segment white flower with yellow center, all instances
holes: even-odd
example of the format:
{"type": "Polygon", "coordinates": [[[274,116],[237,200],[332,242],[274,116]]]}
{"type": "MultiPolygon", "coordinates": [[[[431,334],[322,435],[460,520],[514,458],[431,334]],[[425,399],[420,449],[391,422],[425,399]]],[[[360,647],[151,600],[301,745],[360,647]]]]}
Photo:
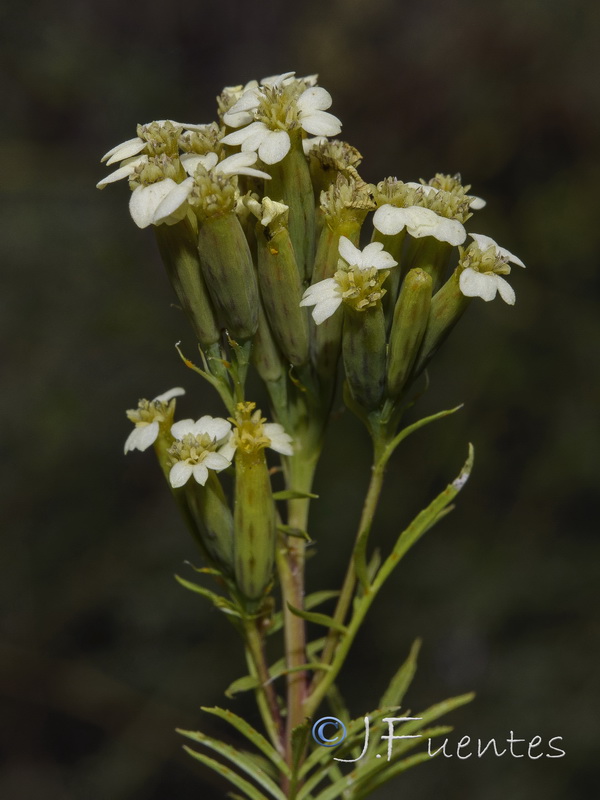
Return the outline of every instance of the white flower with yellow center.
{"type": "Polygon", "coordinates": [[[524,262],[504,248],[500,247],[494,240],[487,236],[479,234],[469,234],[474,241],[464,252],[459,262],[459,266],[462,270],[459,277],[459,286],[462,293],[468,297],[480,297],[487,302],[493,300],[498,292],[507,304],[514,305],[516,298],[515,293],[511,286],[501,275],[511,273],[510,263],[525,268],[524,262]]]}
{"type": "Polygon", "coordinates": [[[344,300],[358,310],[363,310],[376,304],[386,292],[380,287],[389,273],[388,269],[398,265],[390,254],[383,250],[383,243],[373,242],[367,245],[362,251],[353,245],[347,237],[341,236],[339,242],[339,253],[341,258],[338,264],[338,270],[333,278],[327,278],[306,288],[300,306],[314,306],[312,313],[315,324],[320,324],[335,313],[344,300]]]}
{"type": "Polygon", "coordinates": [[[331,95],[324,89],[313,84],[317,76],[297,80],[291,72],[263,80],[259,86],[248,89],[222,118],[229,127],[242,128],[223,137],[222,143],[241,146],[242,152],[257,152],[263,163],[271,165],[280,162],[289,152],[291,144],[289,131],[301,129],[312,136],[335,136],[341,132],[341,121],[326,110],[332,105],[331,95]]]}
{"type": "Polygon", "coordinates": [[[265,179],[271,179],[270,175],[253,167],[258,157],[255,153],[237,153],[219,162],[217,153],[209,153],[204,155],[188,154],[181,157],[181,162],[189,176],[179,184],[175,184],[153,209],[152,224],[173,224],[182,219],[188,212],[188,202],[196,186],[196,180],[194,175],[199,166],[207,172],[216,176],[227,177],[243,175],[265,179]]]}
{"type": "Polygon", "coordinates": [[[255,402],[245,402],[238,404],[236,411],[236,417],[231,420],[235,426],[226,448],[227,455],[232,458],[234,453],[238,448],[246,453],[252,453],[267,447],[283,455],[293,456],[293,440],[280,423],[268,423],[256,406],[255,402]]]}
{"type": "Polygon", "coordinates": [[[107,166],[117,162],[125,160],[138,155],[145,151],[148,156],[156,154],[158,145],[159,152],[163,152],[165,147],[169,147],[170,139],[174,139],[175,145],[180,134],[184,131],[203,131],[208,126],[176,122],[172,120],[158,120],[137,127],[138,136],[121,143],[109,150],[101,159],[101,163],[106,162],[107,166]]]}
{"type": "Polygon", "coordinates": [[[230,466],[232,450],[228,443],[231,433],[231,425],[227,420],[206,415],[195,421],[191,419],[181,420],[171,426],[171,433],[176,440],[168,451],[173,463],[169,475],[170,484],[174,488],[182,487],[192,476],[198,484],[204,486],[211,470],[218,472],[230,466]]]}
{"type": "Polygon", "coordinates": [[[144,399],[139,401],[138,408],[126,412],[127,416],[136,426],[127,438],[124,448],[125,453],[135,449],[144,451],[154,443],[159,434],[161,424],[167,423],[172,420],[175,407],[174,398],[185,394],[185,390],[180,387],[175,387],[149,401],[144,399]]]}

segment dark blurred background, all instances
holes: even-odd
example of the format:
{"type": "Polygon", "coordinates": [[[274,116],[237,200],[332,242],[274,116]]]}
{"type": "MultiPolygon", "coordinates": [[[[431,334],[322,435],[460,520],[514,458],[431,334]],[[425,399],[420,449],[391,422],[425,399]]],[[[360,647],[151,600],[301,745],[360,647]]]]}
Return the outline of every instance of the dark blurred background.
{"type": "MultiPolygon", "coordinates": [[[[379,541],[388,547],[401,525],[457,472],[471,440],[477,448],[475,471],[455,511],[410,554],[374,608],[341,684],[355,717],[371,709],[416,635],[425,638],[418,674],[408,699],[413,711],[453,694],[476,690],[477,700],[451,717],[457,728],[451,738],[563,737],[564,758],[442,758],[412,771],[376,797],[463,800],[573,800],[595,796],[600,742],[598,670],[598,337],[600,10],[594,0],[500,0],[496,3],[374,0],[184,4],[33,0],[0,9],[2,140],[0,151],[3,283],[0,346],[3,372],[1,585],[0,656],[1,727],[0,796],[3,800],[161,800],[223,797],[224,786],[182,752],[174,727],[193,727],[226,738],[230,732],[199,711],[199,705],[227,704],[244,714],[251,702],[223,698],[223,689],[245,671],[233,630],[198,597],[185,592],[172,578],[195,553],[150,453],[121,455],[129,426],[123,410],[176,384],[189,389],[178,408],[182,417],[223,412],[214,395],[177,358],[174,341],[194,347],[157,257],[150,231],[139,231],[128,216],[126,185],[96,191],[102,152],[135,134],[136,123],[164,117],[207,123],[215,117],[214,97],[223,86],[295,68],[300,75],[317,72],[344,124],[343,136],[364,154],[364,179],[375,181],[391,173],[408,181],[457,170],[488,203],[469,229],[488,234],[524,259],[527,271],[512,270],[517,306],[476,301],[434,364],[423,413],[465,402],[464,411],[413,436],[394,459],[379,519],[379,541]]],[[[357,423],[346,414],[332,428],[319,476],[313,526],[320,554],[310,563],[310,588],[336,588],[368,476],[368,441],[357,423]]]]}

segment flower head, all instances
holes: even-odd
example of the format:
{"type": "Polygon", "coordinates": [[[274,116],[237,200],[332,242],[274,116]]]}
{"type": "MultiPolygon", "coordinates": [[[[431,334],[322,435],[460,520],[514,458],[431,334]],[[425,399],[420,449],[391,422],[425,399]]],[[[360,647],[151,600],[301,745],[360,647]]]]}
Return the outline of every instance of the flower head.
{"type": "Polygon", "coordinates": [[[523,262],[507,250],[497,245],[495,241],[487,236],[479,234],[469,234],[474,241],[466,250],[462,251],[459,263],[460,274],[459,279],[459,286],[462,294],[468,297],[478,296],[487,301],[493,300],[498,292],[506,303],[513,305],[516,298],[514,290],[502,276],[511,273],[510,263],[520,266],[525,267],[523,262]]]}
{"type": "Polygon", "coordinates": [[[195,422],[191,419],[182,420],[171,426],[171,433],[176,440],[168,451],[173,463],[169,475],[169,480],[173,488],[178,488],[184,485],[192,476],[197,483],[204,486],[209,476],[209,470],[220,471],[231,465],[231,448],[227,445],[231,432],[231,424],[226,420],[205,415],[195,422]]]}
{"type": "Polygon", "coordinates": [[[317,136],[336,136],[341,130],[341,121],[327,111],[332,103],[331,95],[324,89],[315,85],[316,76],[295,79],[293,71],[261,80],[260,84],[247,89],[223,116],[223,122],[230,127],[241,128],[223,137],[223,144],[241,145],[243,152],[257,152],[263,162],[267,164],[274,164],[286,157],[291,145],[289,131],[301,129],[309,134],[317,136]]]}
{"type": "Polygon", "coordinates": [[[389,274],[389,268],[398,265],[390,254],[383,250],[383,244],[379,242],[372,242],[361,251],[345,236],[340,236],[338,269],[333,278],[327,278],[306,288],[300,306],[314,306],[312,314],[315,324],[320,324],[332,315],[342,303],[346,302],[357,310],[365,310],[376,305],[387,291],[382,288],[382,283],[389,274]]]}
{"type": "Polygon", "coordinates": [[[172,421],[175,408],[175,397],[185,394],[185,390],[179,387],[175,387],[149,401],[145,399],[140,400],[137,408],[126,412],[127,416],[135,426],[125,442],[124,453],[137,449],[143,451],[152,445],[158,437],[161,425],[167,425],[172,421]]]}
{"type": "Polygon", "coordinates": [[[441,216],[429,208],[414,205],[402,208],[396,207],[390,204],[384,204],[378,208],[373,217],[373,225],[377,230],[386,235],[396,235],[405,229],[414,238],[419,238],[431,236],[439,241],[448,243],[452,245],[459,245],[463,243],[466,237],[466,232],[460,221],[441,216]]]}
{"type": "Polygon", "coordinates": [[[280,423],[267,423],[253,402],[238,403],[235,417],[230,419],[234,424],[234,429],[229,444],[233,451],[238,448],[246,454],[251,454],[267,447],[287,456],[293,455],[292,439],[280,423]]]}

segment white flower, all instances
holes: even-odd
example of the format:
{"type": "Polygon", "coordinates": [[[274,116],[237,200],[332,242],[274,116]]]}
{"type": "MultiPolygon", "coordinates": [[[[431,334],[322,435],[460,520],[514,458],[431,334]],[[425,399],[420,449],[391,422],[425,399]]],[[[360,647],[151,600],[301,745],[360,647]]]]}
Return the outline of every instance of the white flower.
{"type": "MultiPolygon", "coordinates": [[[[386,203],[376,210],[373,219],[373,225],[377,230],[386,235],[396,235],[405,228],[412,237],[417,238],[432,236],[442,242],[446,242],[454,246],[462,244],[466,237],[466,231],[463,225],[457,220],[440,216],[430,209],[419,206],[411,206],[404,208],[399,208],[386,203]]],[[[419,188],[427,188],[422,186],[418,183],[419,188]]]]}
{"type": "Polygon", "coordinates": [[[146,185],[138,186],[132,193],[130,198],[129,207],[130,213],[135,223],[139,228],[143,229],[153,224],[156,211],[164,199],[180,185],[170,178],[165,179],[146,185]]]}
{"type": "Polygon", "coordinates": [[[169,401],[186,393],[182,387],[176,387],[156,397],[152,401],[140,400],[138,408],[127,412],[127,416],[136,426],[127,438],[124,448],[125,453],[135,449],[144,451],[154,443],[158,436],[161,423],[173,417],[174,405],[169,401]]]}
{"type": "Polygon", "coordinates": [[[101,189],[109,184],[132,176],[139,165],[147,164],[149,159],[147,155],[142,155],[138,157],[130,159],[124,164],[111,173],[96,184],[96,188],[101,189]]]}
{"type": "Polygon", "coordinates": [[[504,248],[500,247],[494,240],[487,236],[479,234],[470,234],[474,242],[465,253],[461,261],[465,267],[459,275],[459,286],[462,293],[469,298],[477,296],[488,302],[493,300],[498,292],[507,304],[513,305],[516,299],[515,292],[510,285],[500,274],[510,274],[509,262],[524,268],[524,263],[517,257],[504,248]]]}
{"type": "Polygon", "coordinates": [[[332,104],[332,97],[324,88],[313,85],[306,86],[306,82],[314,82],[315,76],[300,81],[293,78],[294,73],[286,73],[262,81],[261,85],[247,90],[222,118],[226,125],[241,129],[227,135],[221,140],[224,144],[241,145],[242,152],[257,152],[263,162],[270,165],[280,162],[289,152],[291,143],[288,131],[299,127],[313,136],[334,136],[341,132],[341,123],[338,118],[326,111],[332,104]]]}
{"type": "MultiPolygon", "coordinates": [[[[410,182],[404,182],[404,185],[414,189],[422,190],[425,196],[436,194],[441,191],[441,190],[436,187],[426,184],[422,184],[418,182],[408,181],[410,182]]],[[[486,206],[486,202],[484,199],[477,196],[470,195],[466,195],[469,201],[469,207],[474,210],[479,210],[486,206]]]]}
{"type": "Polygon", "coordinates": [[[210,470],[218,472],[231,466],[231,448],[227,446],[231,433],[231,425],[227,420],[206,415],[196,421],[189,419],[182,420],[172,425],[171,432],[176,440],[169,452],[175,461],[169,473],[169,480],[173,488],[181,488],[192,476],[198,484],[205,486],[210,470]]]}
{"type": "Polygon", "coordinates": [[[313,318],[316,324],[320,324],[334,314],[345,298],[346,293],[354,299],[359,297],[364,301],[365,293],[369,294],[369,290],[379,289],[377,282],[367,281],[367,286],[361,286],[360,272],[371,274],[376,271],[385,270],[397,265],[397,263],[390,254],[383,250],[383,244],[379,242],[373,242],[366,246],[362,251],[353,245],[347,237],[341,235],[338,248],[342,261],[341,266],[347,268],[336,272],[335,277],[325,279],[307,288],[300,302],[300,306],[314,306],[312,313],[313,318]],[[353,273],[352,294],[348,293],[348,272],[353,273]]]}
{"type": "MultiPolygon", "coordinates": [[[[101,163],[106,162],[108,166],[119,161],[122,161],[140,153],[148,146],[148,140],[138,136],[119,144],[108,151],[101,159],[101,163]]],[[[139,127],[145,129],[153,126],[164,127],[167,123],[175,128],[182,128],[185,130],[195,130],[199,131],[203,130],[206,126],[176,122],[172,120],[158,120],[139,127]]]]}
{"type": "Polygon", "coordinates": [[[292,438],[279,423],[267,423],[265,418],[261,417],[261,411],[256,408],[256,402],[242,402],[237,405],[235,419],[235,426],[231,436],[221,452],[225,452],[231,460],[238,447],[242,453],[249,454],[255,453],[267,447],[283,455],[289,456],[293,455],[292,438]]]}
{"type": "Polygon", "coordinates": [[[216,175],[228,176],[245,175],[266,179],[272,178],[268,173],[252,168],[257,159],[256,153],[238,153],[228,157],[219,162],[217,154],[212,152],[204,155],[189,154],[181,156],[181,161],[186,171],[190,176],[179,184],[173,184],[156,205],[151,206],[152,216],[150,220],[152,224],[157,225],[164,223],[173,224],[181,219],[186,215],[188,208],[188,200],[195,186],[195,180],[193,176],[199,166],[216,175]]]}
{"type": "Polygon", "coordinates": [[[469,234],[482,251],[486,250],[490,247],[494,247],[496,252],[497,256],[502,258],[511,263],[521,267],[525,269],[525,265],[521,260],[506,249],[499,246],[491,237],[480,234],[469,234]]]}

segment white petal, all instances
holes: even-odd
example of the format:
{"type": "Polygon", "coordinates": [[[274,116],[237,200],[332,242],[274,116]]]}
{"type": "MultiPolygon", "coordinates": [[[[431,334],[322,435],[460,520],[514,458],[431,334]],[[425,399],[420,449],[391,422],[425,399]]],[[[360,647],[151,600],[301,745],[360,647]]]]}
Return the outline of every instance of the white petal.
{"type": "Polygon", "coordinates": [[[231,109],[223,115],[223,121],[226,126],[234,128],[238,128],[247,125],[253,121],[253,113],[244,111],[231,113],[231,109]]]}
{"type": "Polygon", "coordinates": [[[142,229],[148,227],[152,222],[157,209],[162,201],[177,185],[172,179],[167,178],[155,183],[144,186],[140,186],[135,189],[130,198],[129,209],[132,217],[136,225],[142,229]]]}
{"type": "Polygon", "coordinates": [[[422,190],[424,195],[426,196],[430,194],[436,194],[440,191],[435,187],[431,186],[422,184],[418,182],[409,182],[404,182],[404,185],[417,190],[422,190]]]}
{"type": "Polygon", "coordinates": [[[245,91],[227,113],[238,113],[244,111],[244,112],[253,110],[259,106],[260,91],[256,86],[245,91]]]}
{"type": "Polygon", "coordinates": [[[180,184],[176,184],[171,180],[172,187],[163,199],[160,201],[155,209],[151,222],[156,225],[164,223],[173,223],[183,219],[187,212],[187,200],[194,186],[194,179],[190,176],[180,184]]]}
{"type": "Polygon", "coordinates": [[[288,153],[291,145],[289,136],[286,131],[281,130],[269,133],[260,146],[258,150],[259,156],[265,164],[271,165],[280,162],[288,153]]]}
{"type": "Polygon", "coordinates": [[[477,196],[469,196],[469,205],[471,209],[476,210],[482,209],[487,204],[485,200],[477,196]]]}
{"type": "Polygon", "coordinates": [[[461,223],[456,220],[449,219],[441,216],[429,209],[418,206],[412,206],[405,209],[406,215],[406,227],[409,234],[415,238],[422,238],[428,236],[432,236],[438,240],[455,246],[463,243],[466,237],[466,231],[461,223]]]}
{"type": "Polygon", "coordinates": [[[123,166],[111,173],[99,182],[96,186],[96,188],[102,189],[105,185],[131,176],[135,171],[135,166],[148,160],[147,156],[143,155],[123,166]]]}
{"type": "Polygon", "coordinates": [[[493,300],[496,295],[497,289],[496,276],[492,273],[479,273],[471,268],[467,268],[460,274],[459,283],[460,289],[463,294],[468,297],[480,297],[487,302],[493,300]]]}
{"type": "Polygon", "coordinates": [[[216,452],[207,454],[202,462],[207,468],[216,471],[221,471],[231,466],[231,461],[226,458],[221,454],[216,452]]]}
{"type": "Polygon", "coordinates": [[[185,435],[190,434],[194,434],[194,420],[189,418],[187,419],[181,420],[175,423],[171,427],[171,435],[175,438],[179,440],[183,439],[185,435]]]}
{"type": "Polygon", "coordinates": [[[321,323],[334,314],[342,302],[342,298],[339,294],[334,297],[331,297],[325,300],[319,301],[313,310],[312,315],[314,320],[317,325],[321,323]]]}
{"type": "Polygon", "coordinates": [[[106,160],[107,166],[109,166],[114,163],[134,156],[141,152],[146,147],[147,143],[139,137],[135,137],[117,146],[107,153],[101,160],[102,162],[106,160]]]}
{"type": "Polygon", "coordinates": [[[204,486],[208,478],[208,470],[206,466],[202,463],[193,466],[192,471],[195,481],[200,485],[204,486]]]}
{"type": "Polygon", "coordinates": [[[257,154],[253,152],[240,152],[226,158],[216,166],[215,171],[228,175],[242,174],[265,179],[271,179],[271,176],[265,172],[251,167],[257,161],[257,154]]]}
{"type": "Polygon", "coordinates": [[[136,450],[144,451],[154,443],[159,433],[159,423],[155,421],[149,424],[137,426],[133,430],[128,437],[125,444],[124,451],[126,453],[132,450],[136,450]]]}
{"type": "Polygon", "coordinates": [[[513,289],[507,281],[500,276],[496,274],[496,283],[498,291],[501,297],[507,304],[511,305],[515,304],[516,297],[515,293],[513,289]]]}
{"type": "Polygon", "coordinates": [[[297,106],[300,111],[310,113],[317,110],[323,111],[329,108],[332,104],[332,97],[328,91],[321,87],[314,86],[306,89],[300,96],[297,102],[297,106]]]}
{"type": "Polygon", "coordinates": [[[231,145],[241,145],[251,136],[259,130],[267,132],[269,130],[264,122],[253,122],[242,129],[228,134],[221,139],[221,143],[231,145]]]}
{"type": "Polygon", "coordinates": [[[231,433],[231,424],[226,420],[222,418],[213,418],[209,416],[204,416],[196,424],[196,433],[206,433],[215,441],[219,441],[227,436],[231,433]]]}
{"type": "Polygon", "coordinates": [[[389,204],[385,204],[376,210],[373,219],[373,225],[377,230],[386,235],[395,235],[404,229],[407,221],[406,209],[395,207],[389,204]]]}
{"type": "Polygon", "coordinates": [[[311,285],[306,289],[300,302],[300,306],[307,306],[314,305],[318,302],[337,296],[337,281],[333,278],[328,278],[311,285]]]}
{"type": "Polygon", "coordinates": [[[292,438],[279,423],[266,423],[263,427],[265,435],[270,439],[270,443],[269,447],[279,453],[290,456],[293,455],[292,438]]]}
{"type": "Polygon", "coordinates": [[[231,463],[235,454],[236,446],[233,440],[233,436],[230,436],[224,445],[223,445],[218,449],[218,453],[222,455],[225,458],[231,463]]]}
{"type": "Polygon", "coordinates": [[[306,156],[308,155],[313,147],[315,147],[327,141],[327,137],[323,136],[316,136],[312,137],[304,138],[302,142],[303,150],[306,156]]]}
{"type": "Polygon", "coordinates": [[[350,265],[361,267],[363,266],[363,254],[347,237],[341,236],[339,241],[338,250],[341,257],[350,265]]]}
{"type": "Polygon", "coordinates": [[[397,265],[391,254],[383,250],[383,244],[379,242],[372,242],[365,247],[362,252],[363,270],[373,266],[377,269],[386,269],[397,265]]]}
{"type": "Polygon", "coordinates": [[[218,157],[216,153],[207,153],[203,155],[192,153],[186,153],[179,158],[186,172],[190,176],[194,174],[199,165],[203,166],[205,169],[210,170],[218,163],[218,157]]]}
{"type": "Polygon", "coordinates": [[[269,76],[265,78],[261,79],[261,84],[265,86],[278,86],[285,83],[289,82],[289,79],[295,77],[295,71],[291,71],[278,75],[269,76]]]}
{"type": "Polygon", "coordinates": [[[161,402],[165,403],[175,397],[181,396],[185,394],[185,390],[181,387],[175,387],[161,394],[154,398],[153,402],[161,402]]]}
{"type": "Polygon", "coordinates": [[[302,128],[308,133],[314,135],[335,136],[339,134],[342,128],[341,122],[335,115],[322,111],[316,111],[309,114],[300,114],[300,120],[302,128]]]}
{"type": "Polygon", "coordinates": [[[192,474],[192,466],[185,462],[179,461],[170,469],[169,478],[170,483],[173,488],[178,488],[184,485],[188,480],[192,474]]]}

